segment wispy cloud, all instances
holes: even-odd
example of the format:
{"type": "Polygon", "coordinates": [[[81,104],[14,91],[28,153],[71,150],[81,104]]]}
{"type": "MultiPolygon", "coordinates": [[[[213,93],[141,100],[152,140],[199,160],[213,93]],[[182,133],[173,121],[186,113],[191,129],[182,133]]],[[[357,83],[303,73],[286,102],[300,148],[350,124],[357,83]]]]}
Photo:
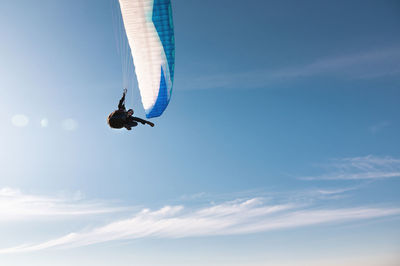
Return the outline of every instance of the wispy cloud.
{"type": "Polygon", "coordinates": [[[385,49],[370,51],[362,53],[322,58],[304,65],[290,66],[278,69],[265,69],[257,70],[241,73],[220,73],[216,75],[212,75],[193,77],[181,86],[188,89],[231,88],[258,88],[268,86],[275,86],[277,83],[284,82],[296,81],[301,78],[307,78],[321,75],[340,76],[344,78],[357,79],[369,79],[387,76],[396,75],[400,72],[400,66],[398,63],[400,60],[400,49],[396,48],[385,49]]]}
{"type": "Polygon", "coordinates": [[[335,195],[340,194],[357,189],[356,187],[351,187],[349,188],[330,189],[320,189],[316,190],[319,191],[317,192],[323,195],[335,195]]]}
{"type": "Polygon", "coordinates": [[[187,209],[180,205],[174,206],[167,206],[155,211],[144,209],[130,218],[117,221],[86,231],[76,232],[38,244],[17,246],[0,250],[0,253],[12,253],[36,251],[52,248],[73,248],[111,241],[144,238],[176,238],[244,234],[313,225],[336,222],[340,222],[381,217],[400,214],[400,208],[376,208],[366,207],[335,209],[318,209],[290,203],[270,205],[266,204],[262,198],[252,198],[245,200],[238,200],[196,209],[187,209]]]}
{"type": "Polygon", "coordinates": [[[301,179],[306,180],[360,180],[365,179],[369,180],[391,178],[400,177],[400,159],[395,158],[387,156],[385,157],[380,157],[369,155],[364,157],[360,157],[348,158],[332,160],[330,164],[325,165],[329,172],[329,173],[317,176],[302,177],[301,179]]]}
{"type": "Polygon", "coordinates": [[[19,190],[5,187],[0,189],[0,222],[15,220],[22,220],[48,217],[60,217],[90,215],[115,212],[125,210],[125,208],[120,208],[110,207],[100,202],[90,202],[82,200],[79,191],[70,197],[53,197],[29,194],[24,193],[19,190]]]}

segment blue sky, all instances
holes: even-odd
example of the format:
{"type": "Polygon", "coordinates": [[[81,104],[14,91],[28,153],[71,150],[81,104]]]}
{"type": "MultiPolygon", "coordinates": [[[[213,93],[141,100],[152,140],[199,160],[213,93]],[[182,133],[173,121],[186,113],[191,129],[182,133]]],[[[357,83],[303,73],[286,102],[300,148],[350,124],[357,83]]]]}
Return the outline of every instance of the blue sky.
{"type": "MultiPolygon", "coordinates": [[[[112,11],[115,6],[108,0],[53,1],[47,0],[35,1],[21,0],[0,2],[0,122],[0,262],[9,266],[32,265],[111,265],[286,265],[398,265],[400,258],[400,117],[400,35],[400,6],[398,1],[239,1],[173,0],[176,47],[176,62],[174,92],[170,104],[162,117],[152,119],[156,127],[140,126],[130,132],[110,130],[105,118],[116,106],[122,92],[122,76],[112,11]]],[[[128,105],[134,107],[138,116],[145,117],[138,91],[129,92],[128,105]]]]}

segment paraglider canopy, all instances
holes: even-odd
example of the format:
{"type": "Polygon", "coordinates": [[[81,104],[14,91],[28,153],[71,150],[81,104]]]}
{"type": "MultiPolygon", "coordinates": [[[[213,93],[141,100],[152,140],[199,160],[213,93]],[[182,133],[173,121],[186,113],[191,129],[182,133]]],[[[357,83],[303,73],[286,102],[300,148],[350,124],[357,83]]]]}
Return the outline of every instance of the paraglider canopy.
{"type": "Polygon", "coordinates": [[[147,118],[160,116],[166,108],[171,98],[174,75],[175,53],[175,44],[172,17],[172,12],[170,0],[119,0],[119,3],[125,31],[129,44],[134,65],[142,102],[147,118]]]}

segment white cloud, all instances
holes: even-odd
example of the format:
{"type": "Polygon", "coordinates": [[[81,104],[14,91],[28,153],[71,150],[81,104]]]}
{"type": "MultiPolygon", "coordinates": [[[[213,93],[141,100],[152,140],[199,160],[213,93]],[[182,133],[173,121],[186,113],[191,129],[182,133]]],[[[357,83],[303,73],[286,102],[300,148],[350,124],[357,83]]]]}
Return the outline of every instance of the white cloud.
{"type": "Polygon", "coordinates": [[[333,195],[340,194],[353,190],[357,189],[357,187],[351,187],[349,188],[330,189],[318,189],[318,193],[322,194],[323,195],[333,195]]]}
{"type": "Polygon", "coordinates": [[[167,206],[155,211],[145,209],[135,214],[130,218],[117,221],[86,231],[70,233],[64,236],[37,244],[29,245],[23,245],[9,248],[1,249],[0,253],[13,253],[34,251],[52,248],[72,248],[111,241],[144,238],[176,238],[244,234],[304,226],[336,222],[340,222],[381,217],[400,214],[400,208],[376,208],[366,207],[335,209],[319,209],[307,208],[293,204],[266,205],[260,197],[246,200],[237,200],[198,209],[187,209],[182,206],[167,206]]]}
{"type": "Polygon", "coordinates": [[[72,131],[77,129],[78,125],[77,121],[73,120],[75,119],[68,118],[70,119],[65,119],[62,123],[63,128],[68,131],[72,131]]]}
{"type": "Polygon", "coordinates": [[[23,127],[27,126],[29,122],[29,118],[25,115],[21,114],[16,114],[18,115],[14,115],[11,120],[13,125],[17,127],[23,127]]]}
{"type": "Polygon", "coordinates": [[[24,221],[46,217],[60,217],[64,218],[70,216],[92,215],[96,214],[109,213],[124,210],[124,208],[117,208],[109,207],[100,202],[91,202],[83,201],[80,191],[76,193],[71,197],[57,197],[41,196],[23,193],[19,190],[5,187],[0,189],[0,222],[6,222],[20,220],[24,221]]]}
{"type": "Polygon", "coordinates": [[[325,166],[329,169],[329,173],[323,175],[306,177],[300,179],[307,180],[360,180],[364,179],[368,180],[400,177],[400,159],[395,158],[387,156],[385,157],[380,157],[369,155],[368,156],[362,157],[346,158],[342,159],[332,160],[330,164],[325,166]]]}

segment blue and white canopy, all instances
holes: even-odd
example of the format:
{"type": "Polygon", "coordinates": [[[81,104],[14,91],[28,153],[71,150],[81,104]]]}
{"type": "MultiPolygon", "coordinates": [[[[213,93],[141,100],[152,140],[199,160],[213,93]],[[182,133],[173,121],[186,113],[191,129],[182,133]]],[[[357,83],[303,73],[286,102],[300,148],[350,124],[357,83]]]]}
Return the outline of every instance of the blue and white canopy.
{"type": "Polygon", "coordinates": [[[131,49],[142,102],[148,118],[160,116],[168,105],[171,96],[174,76],[175,52],[175,45],[171,5],[170,0],[119,0],[123,21],[129,44],[131,49]]]}

